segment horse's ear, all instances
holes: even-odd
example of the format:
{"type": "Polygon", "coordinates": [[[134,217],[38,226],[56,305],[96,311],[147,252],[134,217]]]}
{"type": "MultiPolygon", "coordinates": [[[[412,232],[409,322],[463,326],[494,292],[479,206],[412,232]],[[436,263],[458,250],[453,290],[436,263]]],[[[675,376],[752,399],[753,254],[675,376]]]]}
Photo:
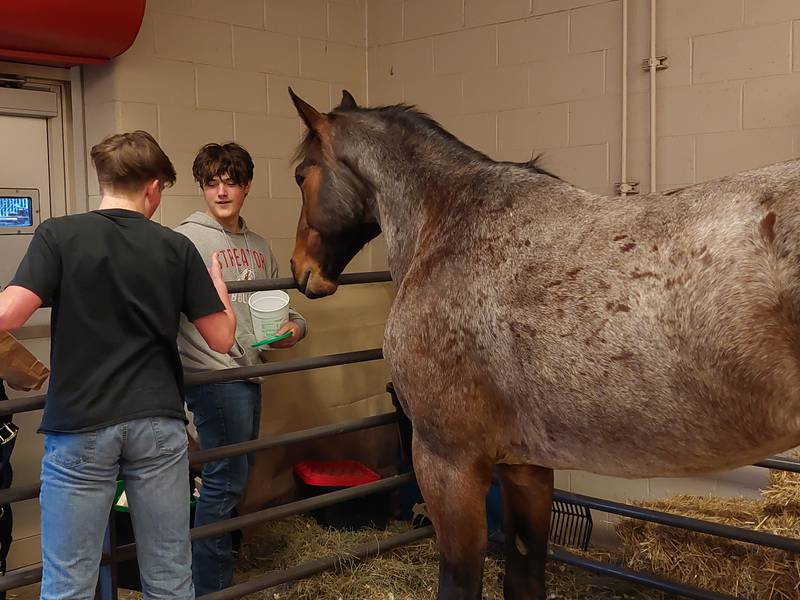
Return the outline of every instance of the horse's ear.
{"type": "Polygon", "coordinates": [[[302,119],[309,128],[313,130],[317,130],[326,117],[321,113],[294,93],[294,92],[290,86],[288,90],[293,103],[302,119]]]}
{"type": "Polygon", "coordinates": [[[354,109],[358,107],[356,100],[348,90],[344,89],[342,91],[342,98],[340,104],[338,108],[343,109],[354,109]]]}

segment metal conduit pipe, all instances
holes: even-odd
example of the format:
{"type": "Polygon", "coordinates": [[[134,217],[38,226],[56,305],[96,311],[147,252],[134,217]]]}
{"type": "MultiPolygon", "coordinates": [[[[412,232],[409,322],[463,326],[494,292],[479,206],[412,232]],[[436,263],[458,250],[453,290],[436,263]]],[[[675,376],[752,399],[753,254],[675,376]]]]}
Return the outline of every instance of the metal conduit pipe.
{"type": "Polygon", "coordinates": [[[656,56],[656,43],[657,11],[656,0],[651,0],[650,5],[650,51],[649,64],[650,86],[650,192],[653,193],[657,191],[656,169],[657,163],[656,113],[657,99],[657,92],[656,77],[658,60],[656,56]]]}
{"type": "Polygon", "coordinates": [[[628,150],[627,135],[628,95],[628,0],[622,0],[622,79],[621,102],[621,171],[620,196],[628,196],[627,161],[627,148],[628,150]]]}

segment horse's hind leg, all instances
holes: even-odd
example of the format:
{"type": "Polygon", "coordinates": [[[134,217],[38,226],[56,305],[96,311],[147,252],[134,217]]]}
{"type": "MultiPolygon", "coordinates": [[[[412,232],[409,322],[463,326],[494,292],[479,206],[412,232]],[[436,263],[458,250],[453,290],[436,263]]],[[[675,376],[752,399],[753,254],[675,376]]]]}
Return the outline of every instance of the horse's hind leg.
{"type": "Polygon", "coordinates": [[[502,491],[506,562],[504,585],[504,599],[509,600],[545,600],[545,571],[553,490],[553,471],[542,467],[523,465],[498,465],[502,491]]]}
{"type": "Polygon", "coordinates": [[[483,569],[487,543],[487,528],[485,500],[491,478],[491,466],[488,461],[461,458],[458,450],[447,451],[448,459],[432,451],[415,435],[413,447],[413,453],[416,476],[425,500],[427,510],[435,528],[440,555],[438,600],[481,600],[483,569]]]}

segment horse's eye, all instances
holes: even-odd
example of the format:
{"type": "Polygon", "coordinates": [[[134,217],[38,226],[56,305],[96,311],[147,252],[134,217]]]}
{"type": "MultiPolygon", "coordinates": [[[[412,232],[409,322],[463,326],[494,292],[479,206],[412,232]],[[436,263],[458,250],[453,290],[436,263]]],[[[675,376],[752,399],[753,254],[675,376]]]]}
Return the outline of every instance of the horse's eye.
{"type": "Polygon", "coordinates": [[[302,185],[304,181],[305,177],[299,174],[296,174],[295,176],[295,180],[298,186],[302,186],[302,185]]]}

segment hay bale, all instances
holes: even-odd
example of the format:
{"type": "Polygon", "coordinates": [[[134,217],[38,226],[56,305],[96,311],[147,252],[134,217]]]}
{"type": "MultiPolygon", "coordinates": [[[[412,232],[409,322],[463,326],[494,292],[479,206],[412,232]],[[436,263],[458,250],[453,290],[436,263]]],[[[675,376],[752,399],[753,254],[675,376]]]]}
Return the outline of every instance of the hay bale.
{"type": "MultiPolygon", "coordinates": [[[[770,484],[761,493],[763,501],[762,509],[765,514],[779,514],[787,512],[800,513],[800,474],[790,472],[770,469],[770,484]]],[[[793,451],[787,457],[796,459],[800,458],[798,451],[793,451]]]]}
{"type": "MultiPolygon", "coordinates": [[[[693,585],[752,600],[800,600],[800,557],[788,552],[637,520],[625,519],[618,524],[617,531],[624,543],[625,561],[630,568],[648,571],[693,585]]],[[[740,498],[720,498],[679,495],[665,500],[636,503],[643,507],[713,522],[791,537],[800,537],[800,512],[789,511],[765,512],[765,501],[740,498]]]]}

